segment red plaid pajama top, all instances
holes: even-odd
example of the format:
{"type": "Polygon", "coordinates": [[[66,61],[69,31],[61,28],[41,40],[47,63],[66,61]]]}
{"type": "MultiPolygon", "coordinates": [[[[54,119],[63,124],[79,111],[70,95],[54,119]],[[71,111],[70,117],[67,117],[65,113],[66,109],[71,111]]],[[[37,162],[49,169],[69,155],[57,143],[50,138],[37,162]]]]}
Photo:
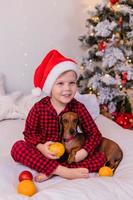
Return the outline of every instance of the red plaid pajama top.
{"type": "Polygon", "coordinates": [[[30,111],[26,120],[24,132],[23,131],[24,136],[24,140],[17,141],[13,146],[11,150],[11,154],[14,160],[39,172],[45,173],[48,176],[56,169],[59,164],[66,166],[70,168],[77,168],[81,167],[88,168],[90,172],[94,172],[98,171],[101,166],[103,166],[106,160],[104,153],[95,151],[101,141],[101,134],[92,118],[83,104],[74,99],[69,103],[67,105],[65,109],[58,115],[57,114],[50,101],[50,97],[45,97],[34,105],[30,111]],[[39,152],[35,146],[39,143],[44,143],[47,141],[59,141],[61,140],[59,132],[59,118],[63,113],[68,111],[72,111],[77,113],[80,119],[82,126],[83,130],[86,134],[86,142],[84,148],[88,153],[88,156],[83,161],[76,163],[68,164],[65,162],[61,163],[60,160],[51,160],[47,158],[39,152]]]}

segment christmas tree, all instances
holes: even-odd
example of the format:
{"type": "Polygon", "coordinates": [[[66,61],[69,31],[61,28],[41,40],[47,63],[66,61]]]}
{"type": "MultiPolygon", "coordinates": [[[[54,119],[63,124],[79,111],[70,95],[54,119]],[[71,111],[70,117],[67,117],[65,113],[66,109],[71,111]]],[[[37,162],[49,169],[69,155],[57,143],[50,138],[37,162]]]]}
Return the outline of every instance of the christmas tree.
{"type": "Polygon", "coordinates": [[[109,113],[118,112],[128,113],[132,112],[133,106],[133,0],[106,0],[95,7],[94,11],[89,11],[88,13],[89,17],[86,21],[87,34],[80,36],[79,40],[81,41],[82,45],[86,50],[81,62],[81,74],[78,83],[80,93],[94,93],[97,95],[100,105],[105,105],[109,113]]]}

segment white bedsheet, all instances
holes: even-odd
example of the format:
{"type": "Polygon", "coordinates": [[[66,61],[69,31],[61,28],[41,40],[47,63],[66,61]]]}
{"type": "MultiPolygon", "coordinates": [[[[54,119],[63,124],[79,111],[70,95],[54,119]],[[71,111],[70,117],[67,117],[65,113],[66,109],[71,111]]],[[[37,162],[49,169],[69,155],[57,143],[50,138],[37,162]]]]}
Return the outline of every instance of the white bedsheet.
{"type": "MultiPolygon", "coordinates": [[[[21,165],[14,162],[10,156],[9,152],[11,147],[15,140],[22,138],[22,130],[24,126],[24,120],[11,120],[0,122],[0,150],[1,154],[0,159],[0,200],[22,200],[26,199],[37,200],[81,200],[79,199],[86,200],[132,200],[133,198],[133,147],[132,149],[133,141],[133,131],[127,130],[122,128],[110,120],[100,115],[96,120],[96,122],[103,135],[107,137],[116,141],[121,147],[123,149],[124,155],[123,159],[116,171],[115,175],[112,177],[98,177],[97,173],[90,174],[90,178],[86,179],[71,180],[67,180],[59,177],[54,177],[42,183],[36,183],[37,188],[38,192],[31,197],[26,197],[22,195],[17,194],[16,188],[18,183],[18,177],[19,173],[23,170],[29,169],[21,165]],[[5,153],[5,148],[7,150],[5,153]]],[[[31,169],[31,171],[35,176],[36,172],[31,169]]]]}

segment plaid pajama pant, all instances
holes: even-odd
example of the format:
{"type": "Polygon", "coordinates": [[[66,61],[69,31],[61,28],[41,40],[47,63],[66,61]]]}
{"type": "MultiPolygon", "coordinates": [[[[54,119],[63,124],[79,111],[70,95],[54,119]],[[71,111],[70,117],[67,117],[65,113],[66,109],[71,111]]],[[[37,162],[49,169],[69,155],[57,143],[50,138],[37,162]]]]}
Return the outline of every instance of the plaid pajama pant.
{"type": "Polygon", "coordinates": [[[15,143],[12,148],[11,153],[12,156],[15,161],[20,163],[38,172],[44,173],[47,177],[48,176],[57,168],[57,166],[61,164],[62,165],[71,168],[85,168],[89,169],[89,172],[96,172],[100,169],[99,168],[103,166],[106,160],[104,153],[100,152],[95,152],[90,158],[89,156],[81,162],[69,164],[66,162],[60,162],[60,160],[51,160],[45,157],[34,147],[29,147],[25,141],[20,140],[15,143]]]}

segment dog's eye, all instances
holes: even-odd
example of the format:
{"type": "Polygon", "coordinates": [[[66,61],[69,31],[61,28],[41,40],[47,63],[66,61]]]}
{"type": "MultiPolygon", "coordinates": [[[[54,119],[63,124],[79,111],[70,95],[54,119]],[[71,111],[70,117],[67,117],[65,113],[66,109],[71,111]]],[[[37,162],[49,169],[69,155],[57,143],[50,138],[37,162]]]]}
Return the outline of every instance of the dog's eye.
{"type": "Polygon", "coordinates": [[[67,119],[63,119],[63,123],[66,123],[64,124],[68,123],[68,120],[67,119]]]}
{"type": "Polygon", "coordinates": [[[73,121],[76,125],[78,121],[78,119],[75,119],[73,121]]]}

